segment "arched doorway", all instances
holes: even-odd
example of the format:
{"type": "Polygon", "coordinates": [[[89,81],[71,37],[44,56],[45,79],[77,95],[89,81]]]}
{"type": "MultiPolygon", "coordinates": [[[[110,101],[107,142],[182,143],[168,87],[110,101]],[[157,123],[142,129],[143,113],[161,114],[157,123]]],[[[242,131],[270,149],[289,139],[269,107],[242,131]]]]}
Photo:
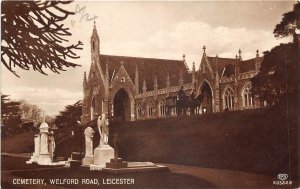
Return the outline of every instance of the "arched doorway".
{"type": "Polygon", "coordinates": [[[201,112],[204,113],[211,113],[213,112],[212,105],[212,91],[209,85],[205,80],[202,84],[201,88],[200,89],[200,94],[202,94],[204,96],[203,99],[201,106],[201,112]]]}
{"type": "Polygon", "coordinates": [[[129,98],[127,93],[124,89],[120,89],[115,95],[113,101],[114,106],[113,104],[114,117],[115,117],[118,119],[125,121],[130,121],[131,119],[130,98],[129,98]]]}

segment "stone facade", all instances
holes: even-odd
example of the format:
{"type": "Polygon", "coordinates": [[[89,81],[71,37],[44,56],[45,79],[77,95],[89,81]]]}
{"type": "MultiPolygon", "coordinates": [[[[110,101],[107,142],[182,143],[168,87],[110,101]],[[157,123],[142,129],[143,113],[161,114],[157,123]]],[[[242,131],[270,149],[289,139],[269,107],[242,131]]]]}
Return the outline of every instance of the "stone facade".
{"type": "MultiPolygon", "coordinates": [[[[222,58],[217,56],[213,57],[207,55],[205,51],[206,47],[204,45],[200,67],[196,70],[194,62],[192,70],[187,67],[184,54],[182,60],[173,60],[132,57],[105,55],[100,54],[100,40],[97,31],[96,26],[94,26],[91,38],[91,64],[88,76],[84,72],[83,91],[83,108],[82,123],[87,123],[103,113],[125,120],[130,121],[141,119],[149,119],[167,116],[166,115],[165,109],[167,97],[175,97],[182,86],[186,94],[190,94],[195,89],[196,95],[203,94],[205,96],[202,104],[198,111],[199,113],[249,109],[259,107],[258,100],[250,94],[251,83],[250,79],[258,73],[262,59],[257,50],[256,57],[248,60],[243,60],[241,49],[235,58],[222,58]]],[[[175,116],[175,110],[170,114],[175,116]]]]}

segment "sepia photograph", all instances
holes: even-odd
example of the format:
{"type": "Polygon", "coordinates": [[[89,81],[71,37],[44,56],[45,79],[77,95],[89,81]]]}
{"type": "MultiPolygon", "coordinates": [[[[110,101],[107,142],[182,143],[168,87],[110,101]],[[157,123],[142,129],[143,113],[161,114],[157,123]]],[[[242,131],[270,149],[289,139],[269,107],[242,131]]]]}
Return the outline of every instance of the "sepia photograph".
{"type": "Polygon", "coordinates": [[[1,69],[1,188],[6,189],[201,189],[287,189],[300,188],[300,118],[300,92],[300,0],[276,1],[230,1],[226,0],[192,1],[145,1],[61,0],[33,0],[27,1],[1,0],[1,69]]]}

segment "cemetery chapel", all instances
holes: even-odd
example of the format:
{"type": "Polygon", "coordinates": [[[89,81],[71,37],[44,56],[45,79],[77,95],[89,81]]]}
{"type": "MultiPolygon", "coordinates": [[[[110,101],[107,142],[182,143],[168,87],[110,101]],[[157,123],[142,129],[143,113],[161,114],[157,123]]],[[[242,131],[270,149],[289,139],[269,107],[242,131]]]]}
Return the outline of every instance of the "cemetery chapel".
{"type": "MultiPolygon", "coordinates": [[[[258,99],[252,96],[250,92],[251,86],[251,79],[258,73],[262,58],[256,50],[256,57],[247,60],[243,60],[242,55],[242,51],[238,49],[238,55],[233,58],[222,58],[217,56],[210,56],[206,54],[206,48],[204,45],[200,66],[196,70],[194,62],[191,71],[187,66],[184,54],[182,60],[176,60],[136,57],[108,55],[101,54],[100,49],[100,40],[95,23],[90,41],[91,55],[91,64],[88,74],[84,73],[83,88],[82,124],[86,123],[105,113],[121,119],[127,121],[131,121],[143,119],[151,119],[166,116],[166,98],[170,96],[177,96],[181,86],[188,96],[194,90],[196,95],[204,94],[203,102],[199,108],[200,113],[208,113],[256,108],[260,106],[258,99]]],[[[176,111],[172,111],[170,115],[176,115],[176,111]]]]}

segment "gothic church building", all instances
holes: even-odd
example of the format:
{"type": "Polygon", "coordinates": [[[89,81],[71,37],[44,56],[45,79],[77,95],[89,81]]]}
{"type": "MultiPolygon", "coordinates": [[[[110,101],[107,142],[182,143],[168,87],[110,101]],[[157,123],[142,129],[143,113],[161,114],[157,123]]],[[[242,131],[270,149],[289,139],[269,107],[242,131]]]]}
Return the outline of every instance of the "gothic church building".
{"type": "MultiPolygon", "coordinates": [[[[176,96],[182,86],[186,94],[190,94],[193,89],[197,95],[204,94],[203,102],[200,108],[200,113],[206,112],[207,113],[218,112],[226,110],[239,110],[255,108],[259,107],[259,101],[250,94],[251,84],[250,79],[258,73],[262,59],[257,52],[254,58],[247,60],[243,60],[240,49],[236,58],[223,58],[216,56],[210,56],[206,54],[204,45],[200,67],[197,70],[194,63],[191,71],[187,66],[184,54],[182,60],[173,60],[135,57],[104,55],[100,53],[100,40],[97,31],[96,26],[94,26],[90,41],[91,49],[91,64],[88,76],[84,72],[83,90],[82,124],[87,123],[103,113],[110,114],[123,120],[132,121],[142,119],[150,119],[166,116],[165,108],[166,102],[166,98],[170,96],[176,96]]],[[[174,111],[171,115],[175,115],[174,111]]]]}

